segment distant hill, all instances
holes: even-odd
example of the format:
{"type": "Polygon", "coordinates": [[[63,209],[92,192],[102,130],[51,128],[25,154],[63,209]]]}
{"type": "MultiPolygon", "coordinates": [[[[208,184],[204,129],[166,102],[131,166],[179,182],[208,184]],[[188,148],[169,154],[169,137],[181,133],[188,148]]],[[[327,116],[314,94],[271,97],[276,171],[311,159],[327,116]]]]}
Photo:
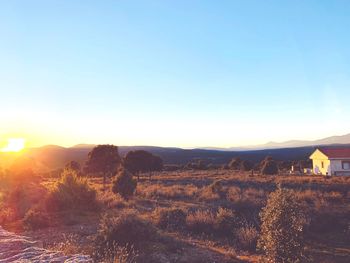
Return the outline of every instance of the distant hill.
{"type": "Polygon", "coordinates": [[[265,144],[259,145],[246,146],[238,147],[222,148],[208,147],[202,148],[205,149],[212,150],[231,151],[235,151],[258,150],[272,149],[285,148],[293,148],[297,147],[316,146],[326,145],[345,144],[350,144],[350,134],[346,134],[346,135],[337,136],[333,136],[317,140],[312,140],[314,141],[308,140],[291,140],[283,142],[269,142],[265,144]]]}
{"type": "MultiPolygon", "coordinates": [[[[125,156],[128,151],[135,150],[145,150],[160,156],[166,164],[185,164],[196,159],[202,159],[215,164],[222,164],[227,163],[233,158],[238,157],[256,162],[259,162],[269,155],[278,160],[300,160],[307,159],[317,146],[332,145],[350,145],[350,134],[342,136],[335,136],[313,141],[298,141],[296,140],[279,143],[272,142],[253,148],[242,148],[218,149],[214,148],[206,149],[186,149],[171,147],[141,146],[120,146],[119,151],[121,156],[125,156]]],[[[31,163],[36,171],[48,171],[61,168],[68,162],[73,160],[77,161],[83,165],[85,163],[88,154],[95,145],[89,144],[79,144],[68,148],[55,145],[49,145],[41,147],[27,149],[20,155],[0,152],[0,167],[4,168],[8,168],[14,163],[31,163]]]]}
{"type": "Polygon", "coordinates": [[[311,141],[293,140],[280,143],[275,142],[271,142],[261,146],[265,149],[270,148],[281,148],[294,147],[313,146],[317,145],[319,146],[324,145],[345,144],[350,144],[350,134],[345,134],[347,135],[337,136],[333,136],[317,140],[311,141]]]}
{"type": "MultiPolygon", "coordinates": [[[[233,158],[238,157],[256,162],[262,161],[268,154],[277,160],[299,160],[308,158],[314,149],[314,147],[307,147],[293,148],[260,150],[240,151],[226,151],[195,149],[189,149],[158,147],[148,146],[122,146],[118,148],[121,156],[125,156],[126,153],[132,150],[145,150],[160,156],[166,164],[185,164],[193,160],[202,159],[215,164],[223,164],[228,162],[233,158]]],[[[33,166],[35,171],[45,172],[60,168],[61,168],[68,162],[72,160],[77,161],[83,165],[87,158],[88,153],[93,148],[93,144],[89,147],[74,147],[68,148],[50,145],[42,147],[27,149],[20,157],[14,158],[9,158],[13,155],[6,153],[0,153],[0,167],[8,167],[17,162],[31,163],[33,166]]]]}

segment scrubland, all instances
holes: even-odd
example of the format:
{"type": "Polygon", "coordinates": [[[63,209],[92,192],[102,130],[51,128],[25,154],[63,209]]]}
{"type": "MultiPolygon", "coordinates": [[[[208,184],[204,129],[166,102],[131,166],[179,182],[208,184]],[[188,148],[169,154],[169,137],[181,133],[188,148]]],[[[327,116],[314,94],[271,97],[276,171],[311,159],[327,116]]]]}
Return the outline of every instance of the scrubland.
{"type": "Polygon", "coordinates": [[[314,262],[350,262],[350,177],[329,178],[314,176],[296,176],[286,175],[270,176],[226,170],[188,171],[157,172],[149,179],[147,174],[139,178],[134,196],[126,200],[112,192],[112,179],[108,180],[106,190],[103,192],[103,179],[98,177],[90,178],[79,177],[47,178],[38,176],[18,178],[2,178],[0,201],[1,208],[0,223],[5,229],[27,235],[43,242],[44,247],[60,250],[68,254],[79,253],[92,255],[97,262],[258,262],[264,259],[257,245],[261,228],[259,213],[266,204],[269,194],[279,187],[293,190],[294,197],[301,206],[306,216],[305,229],[305,261],[314,262]]]}

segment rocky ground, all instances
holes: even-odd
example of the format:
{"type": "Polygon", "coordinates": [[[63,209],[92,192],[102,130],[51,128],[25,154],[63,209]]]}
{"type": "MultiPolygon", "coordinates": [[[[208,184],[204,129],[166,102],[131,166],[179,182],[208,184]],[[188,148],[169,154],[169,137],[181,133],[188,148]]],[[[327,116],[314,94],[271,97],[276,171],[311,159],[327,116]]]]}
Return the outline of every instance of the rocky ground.
{"type": "Polygon", "coordinates": [[[81,255],[76,255],[66,256],[59,252],[51,251],[43,248],[41,243],[30,240],[30,238],[23,236],[17,235],[13,233],[6,231],[0,227],[0,263],[15,262],[67,262],[93,262],[89,256],[81,255]]]}

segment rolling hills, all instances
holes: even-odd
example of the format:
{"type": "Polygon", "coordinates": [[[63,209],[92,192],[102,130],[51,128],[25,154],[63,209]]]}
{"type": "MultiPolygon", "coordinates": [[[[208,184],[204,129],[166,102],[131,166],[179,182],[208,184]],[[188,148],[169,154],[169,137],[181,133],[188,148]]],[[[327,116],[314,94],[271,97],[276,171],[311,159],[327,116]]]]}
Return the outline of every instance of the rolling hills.
{"type": "MultiPolygon", "coordinates": [[[[350,134],[342,136],[335,136],[313,141],[290,141],[282,143],[270,143],[251,149],[248,146],[247,149],[241,148],[217,149],[213,148],[209,149],[185,149],[173,147],[139,146],[119,146],[120,155],[123,156],[129,151],[134,150],[145,150],[159,156],[163,159],[165,164],[185,164],[193,160],[202,159],[214,164],[222,164],[227,163],[233,158],[238,157],[256,162],[259,162],[269,155],[275,159],[283,161],[288,160],[298,160],[307,159],[317,146],[332,145],[350,145],[350,134]]],[[[13,163],[26,165],[29,164],[37,171],[49,171],[63,167],[68,162],[72,160],[77,161],[83,165],[85,162],[88,154],[95,145],[91,144],[80,144],[68,148],[55,145],[47,145],[42,147],[25,149],[21,154],[17,154],[0,152],[0,167],[5,168],[10,167],[13,163]]]]}

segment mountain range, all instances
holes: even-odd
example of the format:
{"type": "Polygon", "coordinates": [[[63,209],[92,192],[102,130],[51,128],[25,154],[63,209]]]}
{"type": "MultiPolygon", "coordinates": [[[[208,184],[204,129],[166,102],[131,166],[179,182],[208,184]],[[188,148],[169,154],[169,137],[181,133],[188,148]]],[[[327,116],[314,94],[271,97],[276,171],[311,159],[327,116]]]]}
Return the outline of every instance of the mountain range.
{"type": "MultiPolygon", "coordinates": [[[[228,163],[233,158],[238,157],[256,162],[263,160],[266,156],[270,156],[277,160],[298,160],[307,159],[317,146],[328,145],[350,145],[350,134],[340,136],[335,136],[313,141],[303,141],[295,140],[278,143],[273,141],[263,145],[255,146],[227,148],[218,148],[186,149],[171,147],[141,146],[120,146],[119,151],[121,156],[125,156],[128,151],[135,150],[145,150],[160,156],[164,161],[165,164],[184,164],[197,159],[206,160],[211,163],[218,164],[228,163]]],[[[46,172],[61,168],[68,162],[74,160],[84,165],[88,154],[95,145],[91,144],[80,144],[72,147],[63,147],[55,145],[48,145],[41,147],[25,149],[19,154],[0,152],[0,168],[8,168],[14,165],[24,166],[29,165],[34,168],[35,171],[46,172]]]]}
{"type": "Polygon", "coordinates": [[[316,140],[291,140],[283,142],[269,142],[265,144],[257,145],[246,146],[234,147],[225,148],[207,147],[201,149],[204,149],[212,150],[235,151],[256,150],[286,148],[304,147],[309,146],[335,145],[338,144],[350,144],[350,134],[345,134],[347,135],[333,136],[324,138],[316,140]]]}

